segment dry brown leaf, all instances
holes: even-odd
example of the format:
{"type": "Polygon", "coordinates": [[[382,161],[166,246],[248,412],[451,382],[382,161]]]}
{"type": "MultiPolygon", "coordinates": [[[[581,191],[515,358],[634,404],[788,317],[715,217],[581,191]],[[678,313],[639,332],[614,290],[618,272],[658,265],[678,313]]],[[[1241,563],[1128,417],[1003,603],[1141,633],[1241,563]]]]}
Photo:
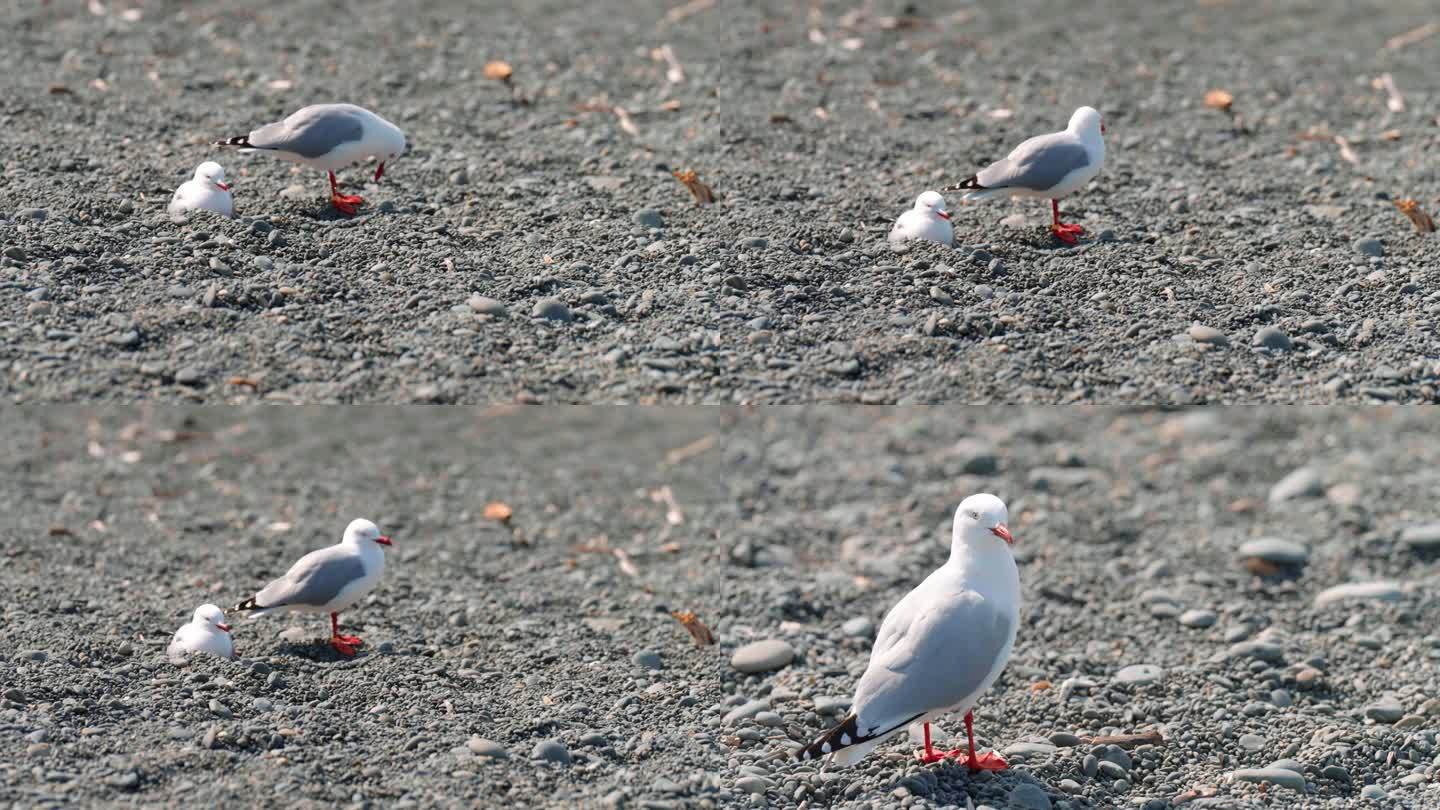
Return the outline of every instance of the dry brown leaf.
{"type": "Polygon", "coordinates": [[[234,376],[227,379],[227,384],[235,386],[240,386],[247,387],[253,390],[258,390],[260,384],[258,380],[252,378],[240,376],[234,376]]]}
{"type": "Polygon", "coordinates": [[[486,519],[502,523],[508,525],[513,515],[511,507],[502,502],[490,502],[484,507],[483,514],[486,519]]]}
{"type": "Polygon", "coordinates": [[[666,13],[665,22],[673,24],[693,15],[712,8],[717,0],[692,0],[684,5],[673,8],[666,13]]]}
{"type": "Polygon", "coordinates": [[[1032,692],[1039,692],[1049,690],[1052,686],[1051,682],[1047,680],[1041,680],[1034,683],[1029,687],[1032,692]]]}
{"type": "Polygon", "coordinates": [[[1436,231],[1436,226],[1430,215],[1420,208],[1417,201],[1413,199],[1400,199],[1394,203],[1401,213],[1411,220],[1419,234],[1430,233],[1436,231]]]}
{"type": "Polygon", "coordinates": [[[57,525],[49,527],[48,534],[51,537],[74,536],[72,531],[63,526],[57,525]]]}
{"type": "Polygon", "coordinates": [[[688,632],[699,648],[715,644],[715,639],[709,628],[691,611],[672,611],[671,615],[681,623],[688,632]]]}
{"type": "Polygon", "coordinates": [[[625,108],[618,106],[613,106],[612,111],[616,116],[619,122],[620,128],[633,137],[639,137],[640,133],[638,128],[625,108]]]}
{"type": "Polygon", "coordinates": [[[1394,141],[1399,140],[1402,136],[1401,130],[1396,129],[1390,129],[1381,133],[1380,138],[1387,141],[1394,141]]]}
{"type": "Polygon", "coordinates": [[[794,123],[794,121],[789,115],[782,113],[770,113],[769,120],[771,124],[794,123]]]}
{"type": "Polygon", "coordinates": [[[622,549],[617,548],[611,550],[621,569],[625,574],[633,578],[639,578],[639,571],[632,561],[627,552],[622,549]]]}
{"type": "Polygon", "coordinates": [[[489,80],[505,82],[509,82],[513,75],[513,69],[509,63],[501,60],[494,60],[486,63],[483,68],[483,75],[489,80]]]}
{"type": "Polygon", "coordinates": [[[701,454],[712,448],[716,443],[716,435],[709,434],[678,448],[673,449],[667,452],[665,458],[665,464],[672,466],[701,454]]]}
{"type": "Polygon", "coordinates": [[[1395,50],[1424,40],[1440,32],[1440,22],[1430,22],[1393,37],[1386,41],[1385,48],[1389,50],[1395,50]]]}
{"type": "Polygon", "coordinates": [[[677,111],[681,109],[681,102],[673,99],[661,103],[658,108],[658,109],[669,112],[677,111]]]}
{"type": "Polygon", "coordinates": [[[1372,85],[1375,89],[1382,90],[1387,93],[1387,109],[1396,113],[1405,111],[1405,101],[1394,81],[1393,76],[1388,72],[1373,80],[1372,85]]]}
{"type": "Polygon", "coordinates": [[[73,91],[65,85],[56,83],[49,85],[48,90],[49,94],[54,95],[69,95],[73,94],[73,91]]]}
{"type": "Polygon", "coordinates": [[[1352,164],[1358,164],[1358,157],[1352,149],[1348,140],[1341,136],[1337,135],[1333,137],[1333,141],[1339,148],[1341,158],[1352,164]]]}
{"type": "Polygon", "coordinates": [[[1172,801],[1172,805],[1181,805],[1199,798],[1208,798],[1216,796],[1218,791],[1216,787],[1207,785],[1198,787],[1176,796],[1172,801]]]}
{"type": "Polygon", "coordinates": [[[698,179],[697,174],[692,170],[686,169],[684,170],[673,170],[672,175],[687,188],[699,205],[711,204],[715,202],[715,197],[712,189],[706,184],[698,179]]]}
{"type": "Polygon", "coordinates": [[[1144,745],[1155,745],[1164,744],[1165,740],[1162,734],[1158,731],[1149,731],[1144,733],[1107,735],[1080,738],[1088,745],[1115,745],[1121,748],[1129,749],[1144,745]]]}
{"type": "Polygon", "coordinates": [[[1233,95],[1222,89],[1212,89],[1205,94],[1204,99],[1204,103],[1207,107],[1224,111],[1229,111],[1233,102],[1233,95]]]}

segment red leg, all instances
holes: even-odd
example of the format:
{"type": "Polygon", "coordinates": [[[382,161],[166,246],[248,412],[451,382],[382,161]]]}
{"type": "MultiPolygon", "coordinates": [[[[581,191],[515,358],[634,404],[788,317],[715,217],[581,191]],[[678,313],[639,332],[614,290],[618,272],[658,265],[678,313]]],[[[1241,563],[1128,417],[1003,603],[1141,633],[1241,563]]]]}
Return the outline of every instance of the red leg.
{"type": "Polygon", "coordinates": [[[362,197],[355,195],[343,195],[339,193],[338,184],[334,171],[328,172],[331,188],[331,204],[342,213],[348,216],[354,216],[357,212],[357,206],[365,203],[362,197]]]}
{"type": "Polygon", "coordinates": [[[917,760],[923,764],[931,764],[942,760],[948,755],[944,752],[937,752],[933,750],[931,739],[929,722],[922,724],[923,728],[924,742],[924,751],[915,753],[917,760]]]}
{"type": "Polygon", "coordinates": [[[355,648],[363,645],[363,641],[357,636],[341,635],[338,630],[338,613],[331,612],[332,630],[331,645],[343,655],[350,656],[355,655],[355,648]]]}
{"type": "Polygon", "coordinates": [[[964,719],[966,727],[969,746],[969,752],[967,764],[971,771],[985,770],[990,771],[1001,771],[1008,768],[1008,763],[996,751],[990,751],[980,755],[976,755],[976,745],[973,732],[973,712],[967,712],[964,719]]]}
{"type": "Polygon", "coordinates": [[[1058,200],[1052,200],[1052,222],[1051,231],[1055,237],[1068,244],[1076,244],[1078,235],[1084,232],[1084,228],[1076,224],[1065,224],[1060,221],[1058,206],[1058,200]]]}

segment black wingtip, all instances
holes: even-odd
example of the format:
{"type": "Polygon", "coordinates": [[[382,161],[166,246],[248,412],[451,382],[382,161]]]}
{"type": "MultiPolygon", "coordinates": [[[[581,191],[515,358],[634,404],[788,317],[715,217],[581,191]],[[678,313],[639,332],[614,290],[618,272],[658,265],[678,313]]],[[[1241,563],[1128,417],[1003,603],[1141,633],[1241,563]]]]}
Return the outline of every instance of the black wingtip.
{"type": "Polygon", "coordinates": [[[254,597],[250,597],[225,612],[229,613],[254,610],[260,607],[254,597]]]}
{"type": "Polygon", "coordinates": [[[211,142],[215,146],[232,146],[246,148],[254,148],[250,143],[247,135],[231,137],[227,139],[211,142]]]}
{"type": "Polygon", "coordinates": [[[978,183],[978,175],[974,175],[959,183],[944,188],[943,191],[972,190],[982,190],[985,188],[978,183]]]}

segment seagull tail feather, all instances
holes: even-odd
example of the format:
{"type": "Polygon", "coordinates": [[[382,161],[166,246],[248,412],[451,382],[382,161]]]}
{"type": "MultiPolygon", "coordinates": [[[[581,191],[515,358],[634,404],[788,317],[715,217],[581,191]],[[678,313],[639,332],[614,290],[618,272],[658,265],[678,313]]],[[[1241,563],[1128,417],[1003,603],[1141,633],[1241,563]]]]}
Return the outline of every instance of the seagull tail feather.
{"type": "Polygon", "coordinates": [[[261,609],[254,596],[253,596],[242,601],[235,606],[225,611],[226,614],[231,613],[247,611],[252,611],[261,609]]]}
{"type": "Polygon", "coordinates": [[[227,146],[238,147],[243,150],[253,150],[257,148],[252,145],[249,140],[248,134],[211,142],[213,146],[227,146]]]}
{"type": "Polygon", "coordinates": [[[823,733],[808,745],[796,752],[795,756],[798,761],[808,761],[828,755],[835,755],[844,750],[859,746],[854,750],[859,756],[831,756],[839,765],[846,766],[853,764],[876,746],[880,741],[889,736],[920,716],[920,714],[885,729],[866,729],[871,733],[863,734],[858,726],[858,715],[851,711],[839,724],[823,733]]]}
{"type": "Polygon", "coordinates": [[[978,175],[973,175],[962,182],[946,187],[941,191],[974,190],[984,190],[984,187],[979,184],[978,175]]]}

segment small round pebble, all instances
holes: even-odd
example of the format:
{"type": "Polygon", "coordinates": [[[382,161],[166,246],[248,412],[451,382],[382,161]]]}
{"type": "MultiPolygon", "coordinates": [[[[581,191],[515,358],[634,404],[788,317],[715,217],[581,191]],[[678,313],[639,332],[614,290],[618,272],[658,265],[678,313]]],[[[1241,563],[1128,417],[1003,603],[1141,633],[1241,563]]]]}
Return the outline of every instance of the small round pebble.
{"type": "Polygon", "coordinates": [[[768,639],[747,644],[736,649],[731,658],[731,666],[740,672],[749,673],[767,672],[785,667],[793,661],[796,655],[794,648],[786,641],[778,639],[768,639]]]}

